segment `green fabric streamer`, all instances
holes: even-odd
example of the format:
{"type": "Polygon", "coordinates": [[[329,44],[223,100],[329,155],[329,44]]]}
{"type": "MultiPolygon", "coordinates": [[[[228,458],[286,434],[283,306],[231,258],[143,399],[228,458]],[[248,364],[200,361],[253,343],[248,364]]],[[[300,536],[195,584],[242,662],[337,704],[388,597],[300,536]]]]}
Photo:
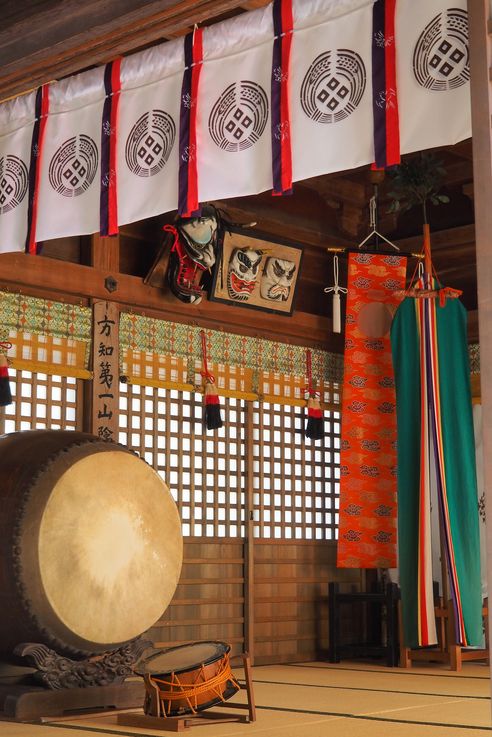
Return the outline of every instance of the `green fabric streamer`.
{"type": "MultiPolygon", "coordinates": [[[[444,460],[451,533],[455,554],[456,569],[468,644],[478,646],[483,642],[478,511],[474,440],[468,357],[466,335],[467,312],[457,299],[448,299],[442,308],[436,301],[436,316],[444,460]]],[[[405,644],[410,647],[418,647],[418,534],[421,418],[420,413],[420,360],[417,318],[414,299],[406,298],[400,306],[392,323],[391,335],[397,402],[398,454],[398,512],[399,562],[405,644]]]]}

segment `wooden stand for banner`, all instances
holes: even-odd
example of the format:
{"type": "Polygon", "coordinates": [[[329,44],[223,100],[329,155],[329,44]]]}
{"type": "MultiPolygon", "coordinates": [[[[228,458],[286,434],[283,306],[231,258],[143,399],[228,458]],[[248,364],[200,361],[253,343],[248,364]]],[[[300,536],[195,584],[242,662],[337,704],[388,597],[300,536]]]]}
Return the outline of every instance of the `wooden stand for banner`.
{"type": "Polygon", "coordinates": [[[411,668],[413,662],[434,662],[448,665],[452,671],[461,671],[462,661],[471,661],[484,660],[489,663],[488,620],[488,599],[484,600],[482,611],[485,635],[485,648],[464,648],[456,643],[454,613],[450,602],[445,603],[443,597],[438,597],[435,601],[435,613],[437,629],[438,645],[431,647],[412,649],[405,646],[401,612],[401,605],[399,609],[400,661],[400,668],[411,668]]]}
{"type": "Polygon", "coordinates": [[[397,605],[399,598],[399,589],[396,583],[387,583],[384,588],[367,591],[342,593],[338,583],[330,581],[328,602],[329,610],[329,641],[328,660],[332,663],[338,663],[341,659],[363,657],[384,657],[388,666],[393,667],[398,665],[397,622],[397,605]],[[366,620],[368,607],[375,607],[379,624],[379,631],[375,641],[369,636],[369,641],[349,644],[342,642],[340,626],[342,620],[341,611],[344,604],[354,608],[352,615],[366,620]],[[381,622],[385,622],[385,634],[384,638],[381,629],[381,622]]]}

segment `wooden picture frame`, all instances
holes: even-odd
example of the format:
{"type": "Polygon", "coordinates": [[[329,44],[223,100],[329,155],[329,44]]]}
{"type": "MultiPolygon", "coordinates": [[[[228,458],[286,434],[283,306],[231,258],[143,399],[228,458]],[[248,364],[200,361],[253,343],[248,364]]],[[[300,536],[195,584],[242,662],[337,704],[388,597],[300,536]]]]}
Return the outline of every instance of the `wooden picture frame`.
{"type": "Polygon", "coordinates": [[[215,269],[209,296],[210,300],[264,311],[291,316],[294,308],[297,283],[301,267],[303,251],[301,246],[282,242],[269,240],[267,236],[239,229],[233,229],[225,234],[221,257],[215,269]]]}

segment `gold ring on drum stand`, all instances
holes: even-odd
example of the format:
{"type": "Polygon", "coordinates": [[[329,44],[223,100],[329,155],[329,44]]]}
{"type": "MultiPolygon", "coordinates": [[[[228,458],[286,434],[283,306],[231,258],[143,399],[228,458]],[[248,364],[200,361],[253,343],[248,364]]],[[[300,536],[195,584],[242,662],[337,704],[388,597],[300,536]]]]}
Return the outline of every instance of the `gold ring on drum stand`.
{"type": "Polygon", "coordinates": [[[210,707],[224,702],[241,689],[231,670],[229,654],[230,648],[227,644],[220,642],[202,642],[177,647],[152,655],[135,668],[135,672],[143,676],[146,689],[144,711],[147,715],[169,717],[189,714],[193,715],[210,707]]]}

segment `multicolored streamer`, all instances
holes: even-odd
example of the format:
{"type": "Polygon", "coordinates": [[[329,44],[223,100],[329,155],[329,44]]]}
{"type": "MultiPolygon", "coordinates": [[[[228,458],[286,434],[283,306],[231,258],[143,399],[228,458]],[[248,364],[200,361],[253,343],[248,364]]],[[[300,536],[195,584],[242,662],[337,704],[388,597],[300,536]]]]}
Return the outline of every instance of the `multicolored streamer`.
{"type": "Polygon", "coordinates": [[[396,0],[376,0],[373,7],[372,65],[373,87],[374,144],[375,150],[375,168],[384,168],[398,164],[400,160],[399,121],[396,75],[395,12],[396,0]]]}
{"type": "Polygon", "coordinates": [[[28,213],[28,224],[25,251],[31,254],[38,254],[41,249],[40,245],[36,243],[36,229],[38,209],[39,184],[40,180],[41,164],[47,117],[49,113],[49,84],[45,84],[38,88],[36,95],[35,108],[35,121],[33,129],[29,172],[28,213]]]}
{"type": "Polygon", "coordinates": [[[184,40],[185,64],[181,94],[180,113],[179,154],[179,184],[178,215],[185,217],[199,216],[200,212],[198,197],[197,150],[196,124],[197,116],[198,87],[203,58],[203,30],[199,28],[186,35],[184,40]]]}
{"type": "MultiPolygon", "coordinates": [[[[431,523],[431,497],[435,487],[441,528],[441,544],[446,564],[457,644],[479,646],[482,640],[480,558],[472,414],[466,336],[466,312],[458,299],[448,299],[443,303],[436,297],[420,297],[404,299],[394,318],[391,335],[397,394],[398,449],[399,559],[405,646],[413,647],[437,644],[433,590],[431,523]]],[[[438,293],[438,284],[427,273],[417,286],[438,293]]]]}
{"type": "Polygon", "coordinates": [[[292,161],[289,102],[289,78],[293,25],[292,0],[274,0],[272,8],[275,35],[273,49],[271,89],[271,127],[272,149],[273,183],[273,195],[283,195],[292,194],[292,161]]]}
{"type": "MultiPolygon", "coordinates": [[[[451,598],[455,615],[456,641],[464,645],[468,644],[465,630],[460,591],[458,581],[454,548],[450,524],[446,478],[444,460],[443,434],[439,378],[439,358],[437,340],[437,320],[435,299],[416,299],[416,308],[420,340],[420,363],[422,387],[421,400],[421,414],[423,425],[421,441],[420,508],[420,526],[421,532],[419,556],[419,599],[425,608],[421,623],[421,634],[422,644],[429,644],[428,607],[424,602],[430,597],[432,602],[432,592],[428,592],[429,582],[424,574],[427,564],[428,551],[431,546],[427,536],[430,525],[430,503],[429,470],[432,460],[435,465],[438,497],[448,572],[451,598]],[[428,438],[430,437],[433,458],[430,457],[428,438]]],[[[436,288],[437,284],[427,275],[425,287],[429,289],[436,288]]],[[[432,605],[431,614],[432,625],[435,629],[434,609],[432,605]]],[[[423,280],[419,286],[424,287],[423,280]]]]}
{"type": "Polygon", "coordinates": [[[119,102],[121,87],[120,74],[121,58],[107,64],[105,68],[104,81],[106,96],[103,109],[101,133],[101,178],[100,201],[100,235],[105,236],[117,235],[118,229],[117,196],[116,179],[117,175],[116,168],[117,124],[119,102]]]}

